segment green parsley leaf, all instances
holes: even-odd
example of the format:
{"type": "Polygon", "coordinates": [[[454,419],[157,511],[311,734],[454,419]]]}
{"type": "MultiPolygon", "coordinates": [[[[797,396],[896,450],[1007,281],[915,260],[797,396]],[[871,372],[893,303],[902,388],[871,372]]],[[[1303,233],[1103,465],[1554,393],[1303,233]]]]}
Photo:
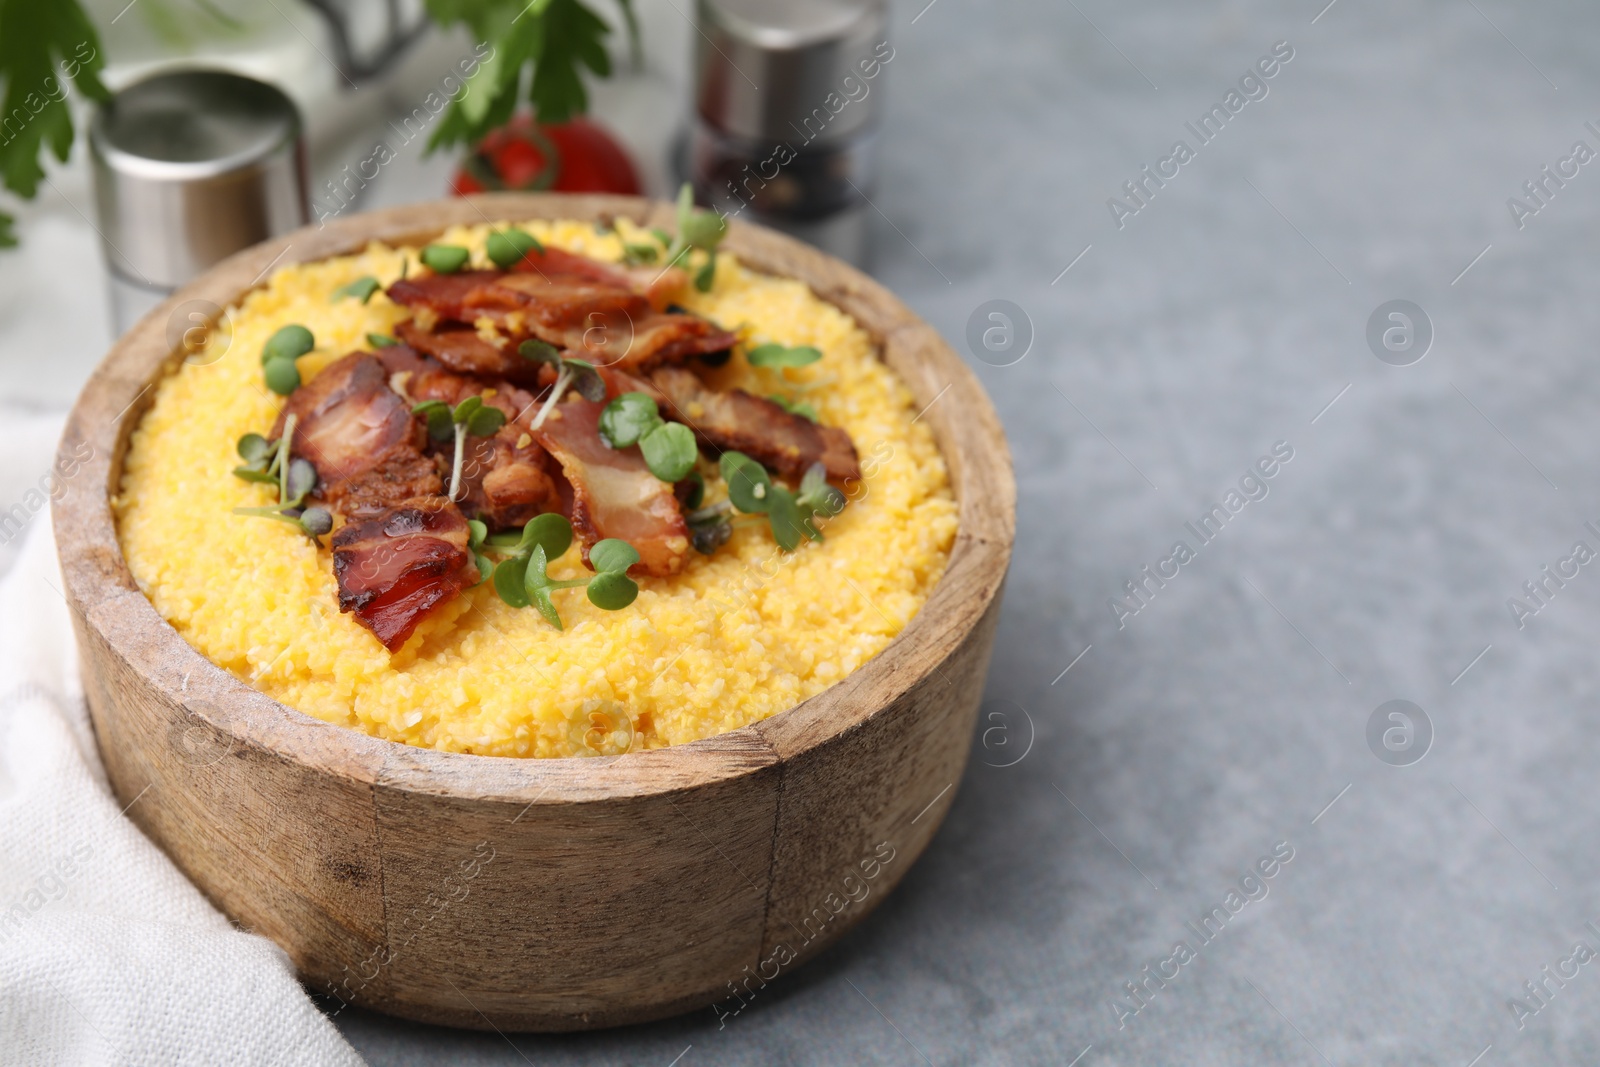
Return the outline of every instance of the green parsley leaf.
{"type": "MultiPolygon", "coordinates": [[[[0,0],[0,82],[6,87],[0,111],[4,119],[4,136],[0,143],[0,175],[6,188],[26,199],[33,198],[45,174],[39,158],[46,148],[62,162],[67,162],[75,136],[63,76],[84,96],[103,102],[110,94],[97,76],[105,64],[96,30],[76,0],[0,0]]],[[[16,244],[11,217],[0,212],[0,248],[16,244]]]]}

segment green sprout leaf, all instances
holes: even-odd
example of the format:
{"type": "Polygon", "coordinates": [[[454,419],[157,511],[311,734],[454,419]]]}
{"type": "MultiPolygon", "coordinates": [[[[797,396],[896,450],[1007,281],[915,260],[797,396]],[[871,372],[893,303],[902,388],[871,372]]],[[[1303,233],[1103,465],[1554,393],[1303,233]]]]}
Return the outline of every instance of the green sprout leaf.
{"type": "Polygon", "coordinates": [[[547,364],[559,371],[561,362],[559,351],[556,347],[544,341],[536,339],[529,339],[521,343],[518,348],[519,355],[533,362],[547,364]]]}
{"type": "Polygon", "coordinates": [[[660,257],[661,249],[654,245],[648,244],[624,244],[624,261],[627,265],[632,266],[655,263],[660,257]]]}
{"type": "Polygon", "coordinates": [[[781,486],[773,485],[771,489],[768,511],[770,526],[775,540],[783,551],[793,551],[806,534],[803,517],[793,495],[781,486]]]}
{"type": "Polygon", "coordinates": [[[558,630],[564,630],[561,618],[555,608],[551,596],[552,583],[547,573],[548,562],[543,545],[536,545],[527,563],[524,582],[526,595],[532,604],[548,622],[558,630]]]}
{"type": "Polygon", "coordinates": [[[763,367],[801,367],[815,362],[823,358],[820,350],[811,346],[786,347],[775,343],[767,343],[747,351],[747,360],[752,366],[763,367]]]}
{"type": "Polygon", "coordinates": [[[666,422],[656,427],[639,440],[640,449],[648,467],[657,478],[669,483],[675,483],[688,475],[693,468],[698,455],[698,449],[693,432],[682,423],[666,422]]]}
{"type": "Polygon", "coordinates": [[[827,482],[825,467],[820,461],[811,465],[802,479],[798,500],[802,507],[826,517],[832,517],[843,511],[847,501],[844,493],[827,482]]]}
{"type": "Polygon", "coordinates": [[[289,506],[296,507],[314,489],[317,481],[317,474],[315,468],[309,461],[297,457],[290,461],[285,483],[289,506]]]}
{"type": "Polygon", "coordinates": [[[474,436],[483,437],[490,436],[497,432],[506,421],[506,416],[499,408],[485,405],[472,412],[466,422],[468,433],[474,436]]]}
{"type": "Polygon", "coordinates": [[[614,449],[625,448],[637,443],[642,437],[663,424],[655,400],[644,392],[629,392],[621,395],[610,402],[602,412],[599,419],[599,431],[603,440],[614,449]]]}
{"type": "Polygon", "coordinates": [[[287,358],[273,358],[266,361],[263,370],[265,384],[274,393],[281,396],[289,396],[301,385],[301,377],[293,359],[287,358]]]}
{"type": "Polygon", "coordinates": [[[814,407],[808,403],[794,401],[780,394],[771,394],[767,398],[789,413],[801,416],[814,423],[819,422],[819,417],[814,407]]]}
{"type": "Polygon", "coordinates": [[[423,416],[426,421],[428,435],[435,441],[449,440],[453,433],[453,421],[451,409],[441,400],[429,400],[416,404],[412,410],[413,414],[423,416]]]}
{"type": "Polygon", "coordinates": [[[678,490],[684,509],[691,511],[700,508],[704,500],[706,484],[704,477],[699,470],[693,469],[684,478],[679,480],[678,490]]]}
{"type": "Polygon", "coordinates": [[[709,292],[714,284],[717,251],[713,248],[708,253],[707,259],[695,276],[694,283],[697,290],[701,292],[709,292]]]}
{"type": "Polygon", "coordinates": [[[509,269],[519,263],[532,251],[544,252],[542,244],[530,234],[516,227],[490,233],[486,247],[488,256],[493,263],[502,269],[509,269]]]}
{"type": "Polygon", "coordinates": [[[614,539],[601,540],[589,551],[590,564],[598,573],[592,577],[563,580],[553,579],[548,572],[549,563],[563,556],[570,547],[573,536],[570,523],[559,513],[538,515],[525,525],[511,555],[493,569],[493,584],[502,601],[515,608],[534,606],[557,630],[564,628],[551,594],[560,589],[587,587],[591,602],[606,610],[619,610],[631,604],[638,594],[638,587],[626,574],[627,569],[640,559],[638,552],[625,542],[614,539]]]}
{"type": "Polygon", "coordinates": [[[746,513],[766,513],[770,506],[774,487],[767,473],[760,463],[740,452],[728,450],[720,457],[719,465],[723,480],[727,483],[730,500],[739,511],[746,513]]]}
{"type": "Polygon", "coordinates": [[[315,346],[313,334],[305,326],[298,324],[290,324],[279,329],[271,336],[264,346],[261,355],[262,364],[265,364],[275,359],[286,359],[290,362],[311,351],[315,346]]]}
{"type": "Polygon", "coordinates": [[[605,399],[607,392],[605,383],[594,366],[586,360],[572,358],[563,360],[564,369],[570,370],[572,377],[569,387],[591,402],[599,402],[605,399]]]}
{"type": "Polygon", "coordinates": [[[493,584],[496,592],[502,601],[514,608],[529,607],[530,601],[525,584],[525,577],[530,557],[526,555],[516,555],[501,561],[493,571],[493,584]]]}
{"type": "Polygon", "coordinates": [[[397,345],[399,342],[393,336],[370,332],[366,334],[366,341],[375,348],[381,349],[397,345]]]}
{"type": "Polygon", "coordinates": [[[374,293],[380,288],[380,284],[376,278],[368,275],[351,282],[337,289],[332,293],[330,302],[336,302],[349,296],[358,299],[362,304],[366,304],[374,293]]]}
{"type": "Polygon", "coordinates": [[[715,212],[697,210],[694,205],[692,184],[685,182],[680,188],[677,203],[677,220],[678,232],[664,254],[668,266],[681,264],[692,249],[699,249],[708,253],[707,261],[695,275],[695,286],[702,292],[709,291],[715,272],[715,249],[727,232],[727,224],[724,218],[715,212]]]}
{"type": "Polygon", "coordinates": [[[603,573],[609,572],[624,573],[641,559],[639,552],[625,541],[609,538],[598,542],[589,551],[589,561],[596,571],[603,573]]]}
{"type": "Polygon", "coordinates": [[[331,532],[333,524],[332,514],[325,508],[313,506],[304,510],[299,519],[300,526],[310,536],[314,538],[319,537],[331,532]]]}
{"type": "Polygon", "coordinates": [[[431,244],[423,249],[419,257],[422,263],[437,274],[452,274],[461,270],[470,260],[470,251],[461,245],[431,244]]]}
{"type": "Polygon", "coordinates": [[[240,438],[236,446],[237,453],[242,459],[252,463],[267,459],[272,452],[272,444],[263,435],[256,433],[247,433],[240,438]]]}
{"type": "Polygon", "coordinates": [[[637,584],[623,572],[607,571],[596,575],[587,585],[587,597],[594,605],[604,610],[613,611],[624,609],[633,603],[639,592],[637,584]]]}
{"type": "Polygon", "coordinates": [[[533,518],[524,527],[518,550],[519,554],[530,554],[535,547],[543,548],[548,560],[558,559],[566,553],[572,543],[573,535],[571,525],[565,517],[557,513],[546,513],[533,518]]]}

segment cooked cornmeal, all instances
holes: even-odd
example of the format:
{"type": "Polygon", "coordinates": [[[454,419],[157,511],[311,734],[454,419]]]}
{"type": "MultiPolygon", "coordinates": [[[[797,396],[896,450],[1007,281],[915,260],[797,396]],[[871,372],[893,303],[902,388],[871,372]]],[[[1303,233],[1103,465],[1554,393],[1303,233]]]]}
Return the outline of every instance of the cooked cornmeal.
{"type": "MultiPolygon", "coordinates": [[[[483,582],[430,616],[393,655],[339,606],[330,553],[287,524],[231,514],[233,508],[275,502],[271,489],[231,476],[240,435],[270,430],[283,399],[263,389],[260,351],[277,328],[299,322],[313,331],[317,348],[298,362],[305,379],[410,315],[380,291],[367,302],[329,299],[335,288],[370,274],[387,286],[417,262],[417,250],[372,244],[361,254],[281,269],[227,313],[229,324],[157,386],[152,405],[133,435],[115,508],[123,551],[133,574],[159,613],[202,654],[268,695],[309,715],[399,742],[450,751],[529,757],[585,756],[680,744],[741,727],[790,708],[839,681],[884,649],[917,612],[944,571],[958,523],[946,469],[926,423],[915,420],[911,395],[878,358],[869,335],[802,283],[746,270],[731,254],[720,254],[710,292],[691,291],[682,302],[753,344],[812,345],[825,358],[803,368],[754,368],[738,354],[718,373],[717,385],[801,397],[824,422],[848,430],[861,456],[863,477],[844,512],[826,523],[825,540],[782,554],[764,522],[737,522],[731,540],[710,557],[691,552],[679,576],[640,579],[641,594],[626,610],[601,611],[578,588],[554,594],[567,628],[558,632],[534,610],[510,608],[483,582]]],[[[547,244],[612,262],[639,233],[625,219],[605,233],[588,223],[531,221],[517,224],[547,244]]],[[[470,247],[481,264],[489,226],[453,229],[438,240],[470,247]]],[[[549,569],[560,578],[586,574],[576,545],[549,569]]]]}

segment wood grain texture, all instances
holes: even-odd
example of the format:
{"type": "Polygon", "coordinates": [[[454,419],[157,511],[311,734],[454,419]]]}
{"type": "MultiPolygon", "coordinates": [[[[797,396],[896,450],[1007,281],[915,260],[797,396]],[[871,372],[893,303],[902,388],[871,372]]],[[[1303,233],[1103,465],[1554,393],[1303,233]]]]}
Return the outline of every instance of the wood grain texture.
{"type": "Polygon", "coordinates": [[[724,246],[760,271],[799,279],[860,322],[910,389],[950,468],[960,523],[948,570],[921,611],[880,655],[827,691],[766,721],[704,741],[606,759],[522,760],[414,749],[322,722],[279,704],[204,659],[155,613],[122,560],[110,507],[130,434],[177,357],[166,341],[168,317],[186,300],[233,305],[272,268],[357,251],[369,241],[425,242],[450,225],[505,219],[629,217],[645,225],[673,225],[672,206],[619,197],[500,194],[391,209],[296,232],[235,255],[155,309],[113,347],[78,401],[61,440],[62,455],[93,454],[54,505],[54,523],[94,729],[111,783],[133,819],[226,914],[284,946],[310,988],[383,1011],[432,1022],[506,1030],[572,1030],[644,1021],[692,1009],[735,1010],[769,981],[834,941],[885,898],[929,842],[951,804],[968,756],[1014,534],[1015,486],[1001,427],[979,383],[939,337],[878,283],[804,245],[735,220],[724,246]]]}

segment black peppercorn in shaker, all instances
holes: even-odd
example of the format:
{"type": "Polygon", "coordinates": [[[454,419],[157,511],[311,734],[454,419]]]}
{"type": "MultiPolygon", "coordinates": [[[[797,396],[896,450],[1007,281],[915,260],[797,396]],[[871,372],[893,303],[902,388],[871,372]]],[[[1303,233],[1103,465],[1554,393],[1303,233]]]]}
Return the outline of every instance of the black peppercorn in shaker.
{"type": "Polygon", "coordinates": [[[876,122],[883,70],[895,55],[887,40],[887,8],[884,0],[698,0],[695,120],[690,140],[690,165],[697,198],[731,217],[742,217],[792,234],[852,263],[865,260],[866,214],[875,176],[876,122]]]}

